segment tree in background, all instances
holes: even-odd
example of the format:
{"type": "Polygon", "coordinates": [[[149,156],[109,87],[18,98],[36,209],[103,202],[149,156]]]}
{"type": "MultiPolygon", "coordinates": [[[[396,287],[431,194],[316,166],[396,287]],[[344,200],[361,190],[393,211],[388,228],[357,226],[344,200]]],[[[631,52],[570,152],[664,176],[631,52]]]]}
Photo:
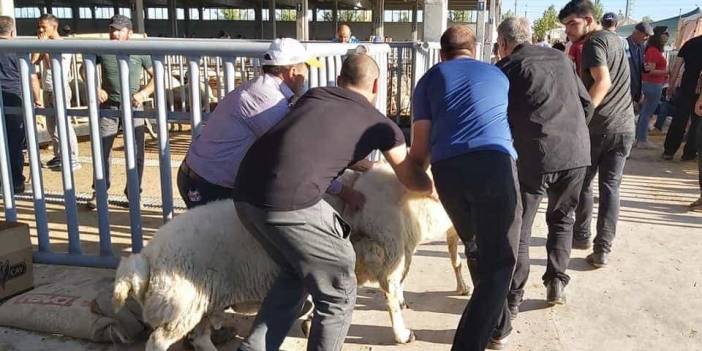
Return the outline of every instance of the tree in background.
{"type": "Polygon", "coordinates": [[[533,31],[534,35],[538,38],[545,38],[547,33],[553,29],[559,28],[561,25],[558,18],[558,14],[554,5],[550,5],[544,12],[541,18],[534,21],[533,26],[533,31]]]}
{"type": "Polygon", "coordinates": [[[601,0],[594,0],[593,4],[594,6],[594,18],[597,22],[601,21],[604,11],[603,6],[601,0]]]}

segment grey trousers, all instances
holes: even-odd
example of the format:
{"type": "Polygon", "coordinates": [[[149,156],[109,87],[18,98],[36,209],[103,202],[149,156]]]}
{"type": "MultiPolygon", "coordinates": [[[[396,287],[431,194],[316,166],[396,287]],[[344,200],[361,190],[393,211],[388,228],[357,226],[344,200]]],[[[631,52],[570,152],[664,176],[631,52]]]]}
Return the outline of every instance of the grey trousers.
{"type": "MultiPolygon", "coordinates": [[[[53,149],[54,157],[60,158],[60,146],[57,122],[55,114],[54,115],[46,116],[47,130],[50,136],[53,149]]],[[[70,153],[72,160],[77,160],[78,154],[79,153],[77,137],[73,125],[68,117],[67,129],[68,133],[70,149],[70,153]]],[[[54,108],[54,98],[52,92],[44,92],[43,98],[45,108],[54,108]]],[[[67,101],[71,101],[71,96],[70,89],[66,89],[65,92],[67,101]]]]}
{"type": "MultiPolygon", "coordinates": [[[[99,118],[99,128],[102,144],[102,158],[108,190],[111,185],[111,155],[114,142],[118,134],[123,128],[121,117],[110,117],[104,116],[99,118]]],[[[143,118],[133,118],[134,133],[135,145],[136,163],[138,175],[138,181],[140,192],[142,191],[141,184],[142,183],[145,155],[145,123],[143,118]]],[[[120,110],[119,106],[104,104],[99,108],[103,109],[120,110]]],[[[127,194],[128,185],[126,183],[124,193],[127,194]]],[[[136,111],[141,109],[132,109],[136,111]]]]}
{"type": "Polygon", "coordinates": [[[255,320],[250,334],[240,347],[241,351],[277,351],[297,317],[308,294],[312,296],[315,307],[307,350],[322,351],[336,351],[341,349],[350,325],[356,298],[355,253],[348,237],[350,228],[329,204],[322,200],[310,207],[294,211],[267,211],[244,202],[236,202],[237,212],[243,224],[261,244],[270,256],[281,267],[281,272],[265,298],[255,320]]]}

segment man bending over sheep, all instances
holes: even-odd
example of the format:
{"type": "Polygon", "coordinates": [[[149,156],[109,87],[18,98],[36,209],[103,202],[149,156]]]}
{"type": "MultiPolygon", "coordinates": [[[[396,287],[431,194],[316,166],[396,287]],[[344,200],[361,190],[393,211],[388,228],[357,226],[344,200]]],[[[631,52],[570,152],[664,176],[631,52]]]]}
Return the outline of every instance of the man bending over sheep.
{"type": "MultiPolygon", "coordinates": [[[[241,160],[255,140],[266,132],[286,116],[294,98],[302,94],[308,73],[307,65],[319,68],[320,62],[312,57],[301,43],[291,38],[275,39],[261,59],[263,75],[247,82],[225,96],[213,112],[199,135],[194,139],[178,172],[177,183],[180,194],[187,207],[191,208],[213,201],[232,197],[234,184],[241,160]]],[[[337,194],[354,209],[361,206],[364,200],[361,194],[336,182],[327,190],[333,194],[337,194]]]]}
{"type": "Polygon", "coordinates": [[[339,351],[347,334],[356,297],[355,254],[349,239],[350,226],[322,198],[323,193],[338,174],[351,165],[365,158],[375,149],[381,150],[403,184],[411,190],[431,194],[432,183],[421,164],[408,157],[404,137],[399,128],[372,106],[378,91],[379,66],[368,55],[351,55],[344,62],[336,87],[315,88],[302,96],[288,116],[255,142],[243,159],[235,184],[234,198],[239,216],[245,226],[281,268],[281,273],[263,301],[249,336],[239,348],[243,351],[278,350],[309,293],[316,305],[307,350],[339,351]]]}

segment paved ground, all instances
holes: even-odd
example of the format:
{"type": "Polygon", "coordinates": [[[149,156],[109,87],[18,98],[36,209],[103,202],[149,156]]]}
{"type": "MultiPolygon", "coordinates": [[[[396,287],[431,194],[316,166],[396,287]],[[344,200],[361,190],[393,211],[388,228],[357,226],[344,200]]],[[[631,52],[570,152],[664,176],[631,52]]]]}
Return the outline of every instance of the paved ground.
{"type": "MultiPolygon", "coordinates": [[[[570,267],[572,279],[567,291],[568,304],[550,309],[544,303],[545,291],[539,280],[545,268],[545,227],[542,214],[536,221],[532,246],[532,272],[523,309],[515,323],[508,350],[702,350],[702,256],[702,213],[688,212],[685,206],[698,196],[696,166],[693,162],[666,162],[658,159],[658,151],[635,150],[627,166],[622,191],[622,211],[610,267],[593,271],[584,261],[585,251],[574,251],[570,267]]],[[[388,316],[384,309],[383,296],[373,289],[362,289],[344,350],[449,350],[454,330],[467,299],[452,292],[455,287],[444,242],[420,245],[406,283],[406,295],[410,309],[403,312],[407,323],[417,334],[417,341],[407,345],[394,345],[388,316]]],[[[0,350],[143,350],[143,344],[124,347],[86,343],[58,336],[38,334],[0,327],[0,350]]],[[[129,236],[128,217],[124,210],[114,208],[111,227],[117,250],[127,249],[129,236]]],[[[65,249],[65,225],[61,225],[63,208],[59,205],[50,205],[52,239],[56,250],[65,249]]],[[[144,196],[157,198],[160,192],[157,168],[147,167],[144,196]]],[[[160,224],[160,213],[147,209],[144,213],[144,225],[147,236],[160,224]]],[[[304,343],[296,325],[282,350],[304,350],[304,343]]],[[[95,213],[80,210],[81,231],[95,233],[95,213]]],[[[91,169],[86,164],[77,174],[79,192],[89,192],[91,169]]],[[[70,268],[37,266],[37,283],[53,280],[52,270],[70,268]]],[[[20,218],[31,223],[33,219],[31,202],[19,202],[20,218]]],[[[60,192],[60,183],[56,173],[45,172],[45,184],[60,192]]],[[[96,235],[85,235],[84,247],[89,251],[95,248],[96,235]]],[[[120,175],[116,175],[112,194],[121,194],[120,175]]],[[[174,148],[174,158],[182,157],[184,147],[179,143],[174,148]]],[[[247,321],[232,320],[243,332],[247,321]]],[[[237,342],[219,348],[223,350],[235,350],[237,342]]],[[[74,274],[91,274],[89,270],[76,270],[74,274]]],[[[117,172],[124,166],[115,166],[117,172]]]]}

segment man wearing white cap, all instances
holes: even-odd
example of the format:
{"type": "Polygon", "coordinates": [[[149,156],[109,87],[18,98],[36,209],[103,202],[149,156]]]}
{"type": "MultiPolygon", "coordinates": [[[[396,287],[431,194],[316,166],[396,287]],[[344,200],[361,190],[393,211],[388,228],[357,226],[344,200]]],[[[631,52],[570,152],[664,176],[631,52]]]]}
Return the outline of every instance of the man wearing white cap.
{"type": "MultiPolygon", "coordinates": [[[[307,65],[319,67],[320,63],[309,54],[301,43],[291,38],[275,39],[262,58],[262,68],[264,74],[243,84],[223,98],[210,116],[200,135],[194,139],[187,154],[178,171],[177,183],[180,194],[189,209],[218,199],[231,198],[235,180],[241,161],[254,141],[264,134],[287,114],[293,98],[303,92],[305,80],[308,72],[307,65]]],[[[348,201],[362,201],[356,193],[342,187],[337,182],[329,192],[338,193],[348,201]]]]}

